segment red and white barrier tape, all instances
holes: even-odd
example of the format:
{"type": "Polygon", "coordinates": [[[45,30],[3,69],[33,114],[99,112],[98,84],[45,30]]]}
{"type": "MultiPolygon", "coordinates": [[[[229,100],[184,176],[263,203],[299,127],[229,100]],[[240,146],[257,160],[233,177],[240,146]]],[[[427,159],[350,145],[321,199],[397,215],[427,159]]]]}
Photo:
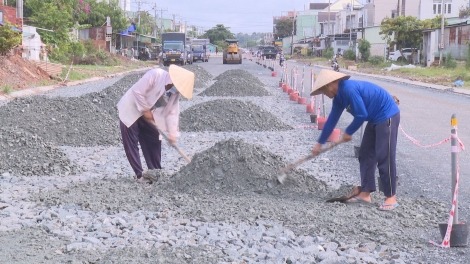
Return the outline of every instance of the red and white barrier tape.
{"type": "MultiPolygon", "coordinates": [[[[445,248],[449,248],[450,246],[450,240],[453,224],[453,222],[457,200],[458,189],[459,179],[460,170],[459,165],[459,158],[457,158],[456,177],[455,188],[453,194],[451,210],[449,214],[449,216],[447,224],[447,229],[443,240],[441,244],[439,244],[431,240],[429,242],[434,245],[440,247],[445,248]]],[[[466,150],[463,144],[456,134],[452,134],[451,137],[457,139],[459,145],[462,150],[466,150]]],[[[452,152],[459,152],[457,147],[452,146],[452,152]]]]}
{"type": "MultiPolygon", "coordinates": [[[[424,146],[419,143],[419,141],[410,136],[405,132],[401,126],[400,124],[399,126],[400,130],[402,131],[406,138],[408,138],[411,142],[420,147],[425,148],[429,148],[441,145],[447,142],[452,138],[450,137],[445,139],[439,142],[433,144],[427,145],[424,146]]],[[[465,150],[465,147],[461,141],[457,138],[458,141],[460,146],[461,146],[462,150],[465,150]]]]}

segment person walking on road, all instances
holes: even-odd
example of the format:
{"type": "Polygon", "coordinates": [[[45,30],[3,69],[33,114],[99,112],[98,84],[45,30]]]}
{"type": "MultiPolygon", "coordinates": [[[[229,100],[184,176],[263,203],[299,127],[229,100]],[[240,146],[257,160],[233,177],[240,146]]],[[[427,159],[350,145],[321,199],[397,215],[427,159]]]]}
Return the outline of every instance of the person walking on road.
{"type": "Polygon", "coordinates": [[[216,57],[218,52],[218,47],[215,47],[216,57]]]}
{"type": "Polygon", "coordinates": [[[361,178],[361,192],[346,202],[350,203],[362,202],[371,203],[371,192],[376,191],[375,174],[376,167],[378,168],[385,199],[378,209],[387,211],[395,209],[398,205],[396,197],[397,182],[396,177],[396,149],[398,128],[400,120],[400,111],[393,97],[383,88],[375,84],[365,81],[349,80],[350,76],[339,72],[323,69],[319,74],[313,88],[311,95],[323,94],[333,99],[332,108],[321,134],[312,150],[312,155],[318,155],[323,145],[332,132],[344,110],[350,113],[354,118],[341,137],[347,143],[366,120],[367,121],[359,152],[359,162],[361,178]]]}
{"type": "Polygon", "coordinates": [[[170,144],[176,144],[176,139],[179,135],[178,127],[179,117],[179,101],[180,95],[191,100],[194,86],[194,73],[176,65],[171,65],[168,72],[162,69],[151,69],[126,92],[117,104],[119,114],[121,135],[124,149],[128,160],[134,172],[139,183],[152,182],[151,178],[145,177],[142,167],[139,151],[139,143],[148,168],[149,169],[161,169],[161,137],[155,125],[156,124],[159,130],[169,134],[170,144]]]}

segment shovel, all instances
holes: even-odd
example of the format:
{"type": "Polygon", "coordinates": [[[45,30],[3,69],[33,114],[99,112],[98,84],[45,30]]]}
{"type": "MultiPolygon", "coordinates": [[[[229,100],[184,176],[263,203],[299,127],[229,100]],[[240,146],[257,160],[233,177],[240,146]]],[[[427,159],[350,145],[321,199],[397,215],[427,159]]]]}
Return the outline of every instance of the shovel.
{"type": "Polygon", "coordinates": [[[319,151],[318,155],[315,155],[311,154],[300,159],[293,163],[292,163],[285,167],[280,170],[280,174],[277,178],[279,182],[279,183],[283,184],[287,177],[286,173],[295,167],[319,155],[331,149],[344,142],[342,138],[341,139],[335,142],[330,144],[324,148],[323,148],[319,151]]]}
{"type": "MultiPolygon", "coordinates": [[[[175,145],[173,144],[169,144],[186,160],[189,164],[191,161],[191,159],[179,148],[175,145]]],[[[157,129],[159,133],[167,142],[171,142],[168,136],[161,131],[158,127],[154,121],[152,121],[146,120],[150,123],[157,129]]]]}

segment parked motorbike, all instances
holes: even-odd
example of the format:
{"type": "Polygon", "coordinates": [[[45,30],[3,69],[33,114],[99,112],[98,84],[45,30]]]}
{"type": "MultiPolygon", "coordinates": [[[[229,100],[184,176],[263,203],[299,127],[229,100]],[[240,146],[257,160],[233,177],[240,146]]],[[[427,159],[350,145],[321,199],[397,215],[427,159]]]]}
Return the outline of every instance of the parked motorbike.
{"type": "Polygon", "coordinates": [[[332,61],[331,67],[332,67],[334,71],[339,72],[339,65],[335,57],[332,61]]]}

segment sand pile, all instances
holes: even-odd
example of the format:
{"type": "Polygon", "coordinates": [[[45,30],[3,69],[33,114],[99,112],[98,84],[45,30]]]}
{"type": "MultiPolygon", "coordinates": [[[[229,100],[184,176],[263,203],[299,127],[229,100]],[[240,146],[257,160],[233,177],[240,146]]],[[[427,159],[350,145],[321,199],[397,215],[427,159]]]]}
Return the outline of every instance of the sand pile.
{"type": "Polygon", "coordinates": [[[197,104],[187,109],[180,114],[180,131],[209,131],[226,132],[230,131],[234,132],[243,131],[270,131],[289,130],[293,128],[285,124],[272,114],[258,106],[250,102],[245,102],[233,99],[220,99],[197,104]]]}

